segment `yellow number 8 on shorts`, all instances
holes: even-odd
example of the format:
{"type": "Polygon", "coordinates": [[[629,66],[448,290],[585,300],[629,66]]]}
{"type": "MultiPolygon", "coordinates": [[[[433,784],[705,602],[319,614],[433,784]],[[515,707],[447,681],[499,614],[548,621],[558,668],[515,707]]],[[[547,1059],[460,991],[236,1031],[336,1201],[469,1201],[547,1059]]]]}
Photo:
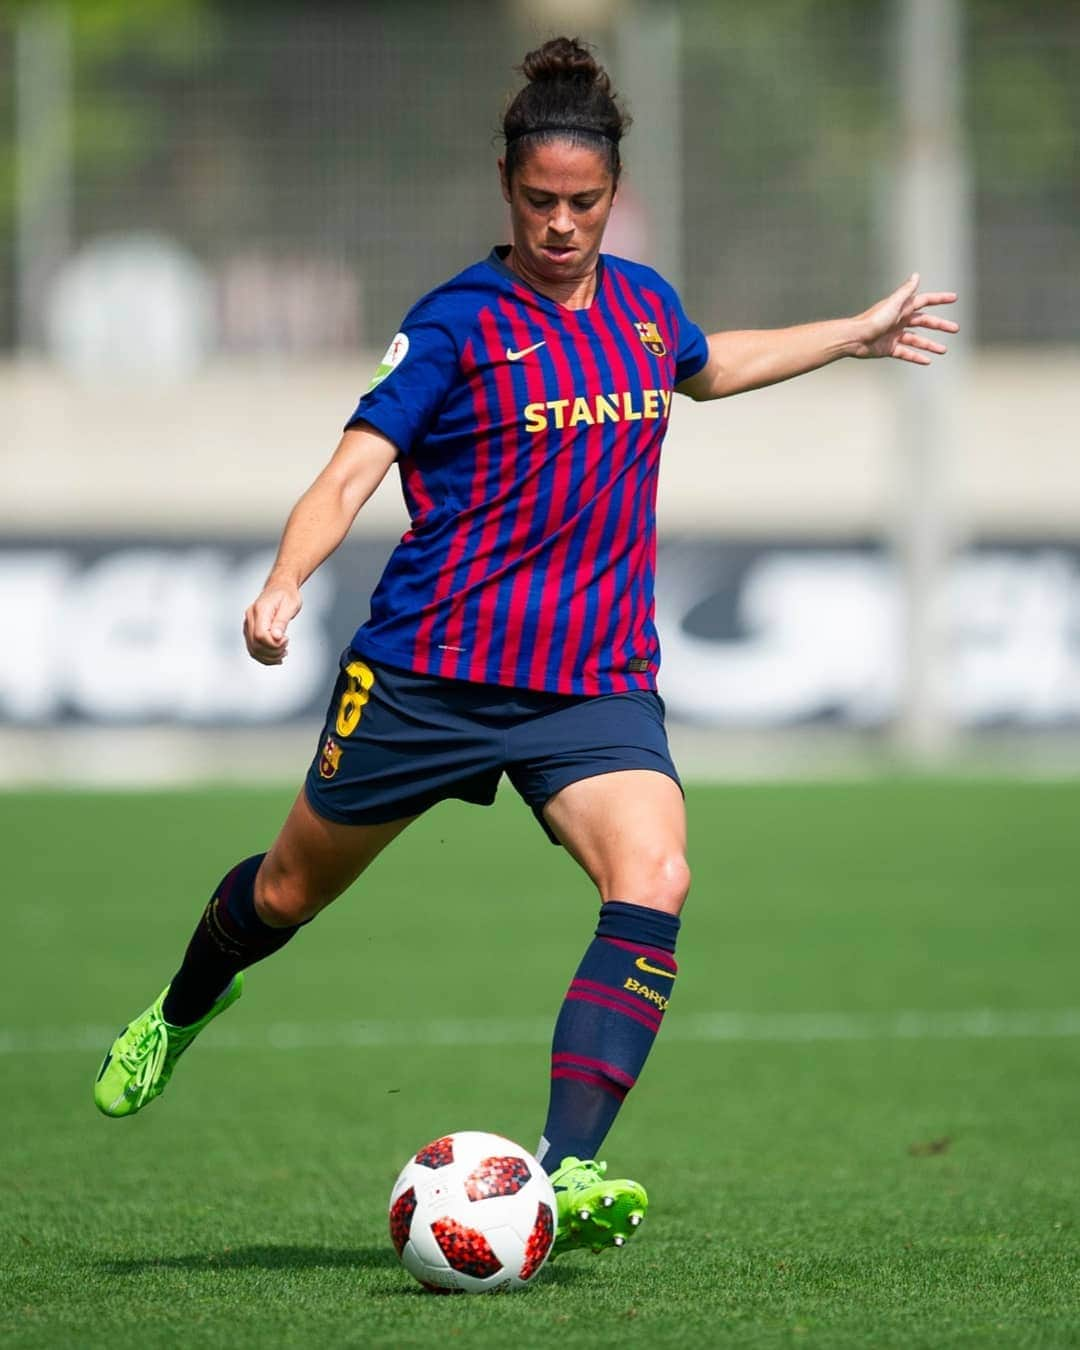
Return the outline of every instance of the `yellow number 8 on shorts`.
{"type": "Polygon", "coordinates": [[[336,720],[336,731],[339,736],[347,737],[355,730],[361,719],[363,708],[368,702],[375,678],[370,668],[364,662],[352,661],[343,669],[346,683],[339,705],[336,720]]]}

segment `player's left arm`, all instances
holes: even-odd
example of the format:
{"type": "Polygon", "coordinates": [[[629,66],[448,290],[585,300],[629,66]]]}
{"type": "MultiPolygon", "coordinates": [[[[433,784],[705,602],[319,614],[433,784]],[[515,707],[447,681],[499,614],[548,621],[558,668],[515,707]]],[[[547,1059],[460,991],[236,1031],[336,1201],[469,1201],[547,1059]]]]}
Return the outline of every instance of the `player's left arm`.
{"type": "Polygon", "coordinates": [[[925,311],[930,307],[951,304],[958,298],[955,292],[919,292],[919,273],[914,274],[891,294],[857,316],[811,323],[783,329],[720,332],[708,336],[709,355],[701,371],[677,385],[677,391],[697,401],[711,400],[770,385],[825,366],[842,357],[890,357],[921,365],[930,365],[932,356],[946,354],[946,346],[920,334],[917,329],[956,334],[960,326],[953,321],[925,311]]]}

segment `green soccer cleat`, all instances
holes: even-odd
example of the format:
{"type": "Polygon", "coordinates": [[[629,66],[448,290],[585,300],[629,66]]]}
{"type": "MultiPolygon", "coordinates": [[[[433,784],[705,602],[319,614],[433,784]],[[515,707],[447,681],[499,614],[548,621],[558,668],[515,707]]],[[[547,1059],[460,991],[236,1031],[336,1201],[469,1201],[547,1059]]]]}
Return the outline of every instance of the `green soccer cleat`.
{"type": "Polygon", "coordinates": [[[607,1247],[622,1247],[644,1219],[648,1206],[647,1194],[641,1185],[629,1179],[606,1179],[606,1163],[567,1157],[550,1178],[557,1201],[557,1228],[552,1255],[583,1248],[597,1252],[607,1247]]]}
{"type": "Polygon", "coordinates": [[[175,1028],[162,1017],[162,1007],[168,986],[149,1008],[122,1031],[106,1055],[94,1085],[94,1099],[98,1109],[110,1117],[122,1117],[134,1114],[163,1092],[171,1077],[177,1061],[203,1028],[238,999],[243,991],[243,972],[236,975],[208,1013],[193,1025],[175,1028]]]}

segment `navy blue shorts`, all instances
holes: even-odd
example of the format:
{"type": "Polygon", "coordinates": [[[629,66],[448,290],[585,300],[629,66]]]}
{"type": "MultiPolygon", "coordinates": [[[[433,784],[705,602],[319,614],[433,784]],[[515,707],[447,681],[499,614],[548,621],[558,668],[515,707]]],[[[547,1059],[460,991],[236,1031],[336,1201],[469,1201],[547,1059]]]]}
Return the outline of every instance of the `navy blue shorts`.
{"type": "Polygon", "coordinates": [[[680,784],[666,741],[663,700],[650,690],[599,696],[572,696],[470,683],[406,671],[368,661],[349,650],[345,651],[317,751],[305,781],[306,798],[318,815],[342,824],[379,824],[417,815],[447,797],[490,806],[504,771],[553,841],[558,843],[541,814],[544,804],[563,787],[580,779],[624,769],[659,770],[680,784]]]}

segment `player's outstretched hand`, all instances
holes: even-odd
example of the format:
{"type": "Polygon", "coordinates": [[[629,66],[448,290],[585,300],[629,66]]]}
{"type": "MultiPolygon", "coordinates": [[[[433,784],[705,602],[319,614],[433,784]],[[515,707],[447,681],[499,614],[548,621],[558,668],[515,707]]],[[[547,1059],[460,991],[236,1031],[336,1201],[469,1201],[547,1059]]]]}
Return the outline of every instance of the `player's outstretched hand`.
{"type": "Polygon", "coordinates": [[[252,658],[265,665],[280,665],[285,658],[288,648],[287,627],[302,607],[300,592],[296,587],[279,583],[269,583],[245,613],[243,628],[247,650],[252,658]]]}
{"type": "Polygon", "coordinates": [[[922,365],[931,365],[931,355],[945,355],[947,346],[923,336],[914,330],[924,329],[947,333],[959,332],[959,325],[954,321],[924,312],[926,308],[954,303],[958,298],[955,292],[919,292],[920,274],[915,273],[890,295],[857,317],[859,338],[852,354],[860,358],[891,357],[922,365]]]}

